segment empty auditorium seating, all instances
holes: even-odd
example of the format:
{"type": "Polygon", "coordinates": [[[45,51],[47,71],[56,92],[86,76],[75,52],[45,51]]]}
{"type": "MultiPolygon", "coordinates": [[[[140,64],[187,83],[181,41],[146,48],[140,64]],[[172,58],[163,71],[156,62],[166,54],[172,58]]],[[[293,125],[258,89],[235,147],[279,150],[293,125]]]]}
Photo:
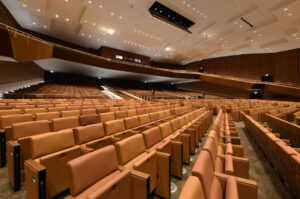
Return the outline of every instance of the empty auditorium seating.
{"type": "Polygon", "coordinates": [[[115,145],[119,164],[129,169],[134,169],[146,173],[150,175],[150,183],[149,192],[155,191],[156,194],[160,196],[165,198],[169,198],[170,194],[170,189],[169,185],[170,181],[170,173],[169,175],[170,167],[169,163],[170,159],[170,155],[161,152],[151,151],[147,151],[145,145],[142,134],[138,134],[118,142],[115,145]]]}
{"type": "Polygon", "coordinates": [[[27,198],[48,198],[52,197],[69,188],[69,174],[67,170],[67,162],[80,156],[83,154],[81,150],[80,146],[76,145],[72,129],[62,130],[64,131],[53,132],[32,136],[28,138],[30,142],[25,142],[29,159],[25,161],[24,170],[25,168],[25,178],[27,194],[27,198]]]}
{"type": "Polygon", "coordinates": [[[266,128],[261,124],[253,119],[242,112],[243,116],[243,120],[248,131],[250,132],[254,139],[265,154],[271,163],[277,170],[280,176],[285,182],[288,186],[292,194],[295,198],[299,198],[300,193],[299,184],[299,174],[300,158],[299,154],[295,149],[288,145],[284,141],[280,139],[274,134],[266,128]]]}
{"type": "Polygon", "coordinates": [[[69,117],[53,119],[51,125],[51,130],[53,131],[57,131],[65,129],[74,128],[79,126],[79,118],[75,116],[73,117],[69,117]]]}
{"type": "Polygon", "coordinates": [[[9,179],[10,183],[15,190],[20,189],[20,177],[21,179],[20,173],[24,166],[24,161],[30,158],[29,154],[27,153],[29,149],[25,146],[29,141],[28,137],[32,136],[46,133],[50,131],[49,126],[49,122],[46,120],[40,120],[42,121],[25,122],[12,124],[11,130],[8,132],[6,134],[8,141],[6,146],[7,150],[6,152],[8,172],[9,179]]]}
{"type": "Polygon", "coordinates": [[[118,162],[116,152],[114,146],[108,146],[70,161],[67,165],[68,172],[70,176],[69,180],[70,188],[70,195],[77,198],[89,198],[93,199],[100,198],[117,198],[132,199],[147,198],[148,196],[147,190],[149,175],[138,175],[138,172],[132,172],[129,170],[118,167],[118,162]]]}

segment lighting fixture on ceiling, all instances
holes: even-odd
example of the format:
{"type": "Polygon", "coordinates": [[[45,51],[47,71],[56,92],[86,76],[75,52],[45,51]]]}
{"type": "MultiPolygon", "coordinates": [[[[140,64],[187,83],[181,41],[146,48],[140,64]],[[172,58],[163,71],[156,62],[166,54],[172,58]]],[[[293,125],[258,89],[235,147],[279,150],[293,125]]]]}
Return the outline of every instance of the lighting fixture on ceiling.
{"type": "Polygon", "coordinates": [[[166,47],[165,50],[169,52],[169,51],[173,50],[169,47],[166,47]]]}
{"type": "Polygon", "coordinates": [[[104,7],[100,4],[99,7],[100,8],[104,7]]]}
{"type": "Polygon", "coordinates": [[[25,8],[28,6],[25,4],[21,5],[25,8]]]}
{"type": "Polygon", "coordinates": [[[71,20],[68,18],[64,19],[68,22],[71,20]]]}
{"type": "Polygon", "coordinates": [[[53,74],[55,72],[53,70],[49,70],[51,71],[49,72],[53,74]]]}
{"type": "Polygon", "coordinates": [[[45,25],[42,27],[47,28],[47,26],[45,25]]]}
{"type": "Polygon", "coordinates": [[[54,16],[57,18],[59,18],[59,15],[57,14],[54,16]]]}
{"type": "Polygon", "coordinates": [[[39,12],[42,11],[38,8],[36,9],[38,13],[39,12]]]}
{"type": "Polygon", "coordinates": [[[36,25],[36,22],[33,22],[33,25],[36,25]]]}

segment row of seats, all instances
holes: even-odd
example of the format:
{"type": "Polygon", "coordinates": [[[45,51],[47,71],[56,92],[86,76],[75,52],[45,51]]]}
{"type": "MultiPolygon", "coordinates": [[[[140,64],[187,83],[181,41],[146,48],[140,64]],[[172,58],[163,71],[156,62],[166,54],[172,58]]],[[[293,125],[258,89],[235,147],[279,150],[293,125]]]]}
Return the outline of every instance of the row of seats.
{"type": "Polygon", "coordinates": [[[243,147],[232,143],[232,141],[237,142],[239,139],[233,121],[232,117],[221,109],[218,114],[214,122],[197,160],[192,170],[192,176],[189,177],[184,186],[179,198],[183,199],[187,198],[192,199],[199,199],[197,198],[209,199],[213,198],[217,199],[226,198],[230,199],[243,198],[247,198],[252,199],[257,198],[257,183],[248,179],[249,162],[247,158],[243,158],[243,147]]]}
{"type": "MultiPolygon", "coordinates": [[[[68,137],[62,138],[64,132],[69,136],[69,130],[65,130],[58,132],[48,133],[27,137],[30,141],[25,143],[33,144],[38,147],[34,148],[33,146],[29,147],[30,150],[36,150],[29,153],[30,154],[37,154],[33,157],[33,160],[27,160],[25,163],[25,169],[27,193],[30,197],[35,198],[36,194],[38,193],[36,184],[29,180],[35,177],[38,169],[42,167],[36,165],[38,163],[46,167],[47,184],[55,185],[53,189],[47,186],[47,192],[50,196],[58,190],[63,191],[59,188],[65,187],[69,183],[62,185],[65,181],[60,180],[58,183],[52,183],[62,178],[60,177],[48,177],[48,175],[55,175],[52,171],[53,168],[57,174],[65,171],[63,166],[66,162],[67,157],[71,158],[78,157],[87,151],[87,143],[84,147],[80,145],[73,146],[79,143],[78,141],[89,140],[99,132],[105,132],[105,122],[104,125],[100,124],[88,125],[89,126],[75,128],[73,135],[74,142],[70,143],[67,148],[79,146],[80,150],[76,154],[78,155],[69,155],[65,149],[67,147],[56,139],[64,140],[68,137]],[[62,150],[63,146],[64,159],[60,161],[61,153],[57,150],[62,150]],[[48,154],[47,150],[51,150],[54,155],[48,154]],[[48,140],[47,147],[43,145],[46,140],[48,140]],[[52,160],[58,162],[57,164],[53,164],[52,160]],[[43,157],[39,157],[39,155],[43,155],[43,157]],[[47,158],[51,156],[51,160],[47,158]],[[54,153],[54,148],[57,148],[54,153]]],[[[146,150],[146,143],[150,143],[151,139],[155,137],[147,136],[147,142],[145,142],[142,134],[136,134],[115,143],[119,163],[122,167],[147,172],[150,176],[150,188],[149,192],[155,191],[160,196],[167,198],[169,197],[169,173],[170,169],[168,165],[170,161],[171,154],[167,154],[163,152],[157,152],[154,148],[146,150]]],[[[199,110],[181,116],[185,121],[184,126],[185,126],[192,121],[192,117],[196,117],[196,115],[199,110]]],[[[167,135],[166,124],[170,126],[170,122],[159,125],[160,136],[167,135]]],[[[175,141],[172,141],[172,145],[177,145],[177,153],[175,154],[181,155],[181,144],[175,141]]],[[[173,159],[173,161],[176,161],[175,155],[173,159]]],[[[177,161],[181,161],[180,156],[177,161]]],[[[75,153],[72,148],[72,154],[75,153]]],[[[75,183],[82,183],[81,181],[75,183]]],[[[69,184],[74,184],[74,182],[69,184]]]]}
{"type": "Polygon", "coordinates": [[[54,119],[50,123],[46,120],[31,122],[14,123],[11,127],[7,129],[7,154],[8,160],[9,179],[11,184],[16,190],[19,189],[20,181],[20,176],[14,177],[23,167],[23,162],[28,158],[22,154],[24,148],[23,144],[28,141],[29,137],[34,135],[47,133],[51,130],[55,132],[67,129],[75,128],[74,131],[77,144],[84,144],[89,147],[94,148],[113,143],[129,136],[137,132],[138,128],[141,129],[145,125],[149,125],[172,116],[171,113],[175,115],[186,112],[191,110],[190,107],[183,107],[181,108],[170,109],[175,112],[168,110],[147,114],[140,115],[117,120],[107,121],[103,123],[98,123],[98,125],[91,125],[84,127],[79,127],[79,122],[78,117],[70,117],[54,119]],[[17,170],[19,164],[21,164],[21,168],[17,170]],[[87,134],[91,130],[91,134],[87,134]],[[92,140],[96,138],[99,140],[92,140]]]}
{"type": "Polygon", "coordinates": [[[300,146],[300,126],[296,124],[289,122],[285,120],[272,115],[266,114],[266,120],[268,127],[272,129],[273,132],[279,133],[280,137],[286,139],[290,140],[291,146],[299,148],[300,146]]]}
{"type": "Polygon", "coordinates": [[[267,128],[266,128],[260,123],[256,121],[253,118],[243,113],[243,119],[245,126],[252,136],[258,145],[262,150],[267,157],[270,162],[274,167],[278,173],[281,179],[283,179],[285,183],[288,187],[290,191],[294,198],[300,198],[300,185],[299,181],[300,177],[300,155],[296,148],[292,148],[288,143],[283,140],[279,138],[267,128]]]}

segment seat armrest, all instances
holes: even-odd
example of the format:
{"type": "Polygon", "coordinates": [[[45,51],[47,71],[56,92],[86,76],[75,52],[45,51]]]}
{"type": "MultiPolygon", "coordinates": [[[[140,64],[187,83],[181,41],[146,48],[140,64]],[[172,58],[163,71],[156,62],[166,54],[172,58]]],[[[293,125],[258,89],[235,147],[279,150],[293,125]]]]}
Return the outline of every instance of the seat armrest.
{"type": "Polygon", "coordinates": [[[131,170],[131,176],[132,182],[131,180],[132,186],[132,199],[149,198],[150,194],[149,189],[150,191],[150,175],[136,170],[131,170]]]}
{"type": "Polygon", "coordinates": [[[135,135],[141,133],[141,131],[135,130],[131,130],[132,135],[135,135]]]}
{"type": "Polygon", "coordinates": [[[108,136],[106,136],[104,137],[99,139],[86,143],[86,147],[94,149],[99,149],[112,144],[112,137],[108,136]]]}
{"type": "Polygon", "coordinates": [[[25,179],[27,195],[27,198],[37,199],[40,198],[46,198],[46,168],[42,165],[33,160],[26,160],[24,165],[25,175],[25,179]]]}
{"type": "Polygon", "coordinates": [[[95,150],[95,149],[90,148],[85,146],[81,146],[81,155],[84,155],[91,152],[95,150]]]}
{"type": "Polygon", "coordinates": [[[12,129],[12,126],[8,126],[6,127],[5,127],[6,141],[8,141],[12,140],[12,134],[11,136],[12,132],[11,133],[12,129]]]}
{"type": "Polygon", "coordinates": [[[293,148],[299,153],[300,153],[300,148],[293,148]]]}
{"type": "Polygon", "coordinates": [[[6,161],[6,136],[5,132],[0,130],[0,168],[1,168],[5,167],[6,161]]]}
{"type": "Polygon", "coordinates": [[[157,187],[155,191],[156,194],[164,198],[170,198],[170,182],[171,184],[170,177],[170,171],[171,159],[171,155],[166,153],[160,152],[156,152],[155,155],[156,159],[157,157],[158,173],[158,178],[157,187]]]}
{"type": "MultiPolygon", "coordinates": [[[[257,199],[258,185],[256,181],[251,180],[238,177],[235,177],[237,183],[239,198],[246,198],[257,199]]],[[[218,178],[220,180],[222,184],[226,184],[227,180],[229,176],[228,175],[217,172],[214,172],[214,176],[218,178]]]]}
{"type": "Polygon", "coordinates": [[[20,156],[21,158],[20,149],[20,144],[15,141],[8,141],[6,145],[6,153],[8,173],[9,182],[10,184],[13,188],[16,191],[20,189],[21,177],[21,161],[20,156]]]}

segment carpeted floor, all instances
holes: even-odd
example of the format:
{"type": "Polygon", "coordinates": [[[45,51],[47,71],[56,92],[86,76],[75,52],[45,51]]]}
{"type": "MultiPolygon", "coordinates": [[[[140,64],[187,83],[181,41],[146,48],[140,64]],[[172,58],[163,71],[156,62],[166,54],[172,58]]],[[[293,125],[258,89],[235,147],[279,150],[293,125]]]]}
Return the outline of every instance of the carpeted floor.
{"type": "MultiPolygon", "coordinates": [[[[284,185],[280,180],[274,169],[273,169],[268,161],[245,128],[243,122],[237,122],[236,124],[237,130],[241,139],[241,143],[244,147],[244,157],[249,158],[250,165],[249,174],[251,179],[257,181],[259,186],[258,193],[258,198],[261,199],[282,199],[280,198],[288,199],[292,198],[287,189],[284,185]]],[[[197,150],[195,155],[191,156],[191,161],[190,165],[183,165],[185,172],[181,180],[176,178],[172,177],[171,182],[172,182],[172,190],[171,199],[176,199],[178,198],[186,180],[191,175],[191,171],[194,164],[199,154],[206,139],[206,137],[204,137],[197,150]],[[173,186],[173,182],[175,185],[177,186],[173,186]]],[[[22,184],[21,190],[17,192],[14,192],[8,183],[7,172],[7,168],[0,168],[0,199],[21,199],[26,198],[26,193],[25,189],[24,182],[22,184]]],[[[156,199],[159,197],[152,197],[156,199]]],[[[57,198],[63,198],[62,196],[57,198]]]]}

